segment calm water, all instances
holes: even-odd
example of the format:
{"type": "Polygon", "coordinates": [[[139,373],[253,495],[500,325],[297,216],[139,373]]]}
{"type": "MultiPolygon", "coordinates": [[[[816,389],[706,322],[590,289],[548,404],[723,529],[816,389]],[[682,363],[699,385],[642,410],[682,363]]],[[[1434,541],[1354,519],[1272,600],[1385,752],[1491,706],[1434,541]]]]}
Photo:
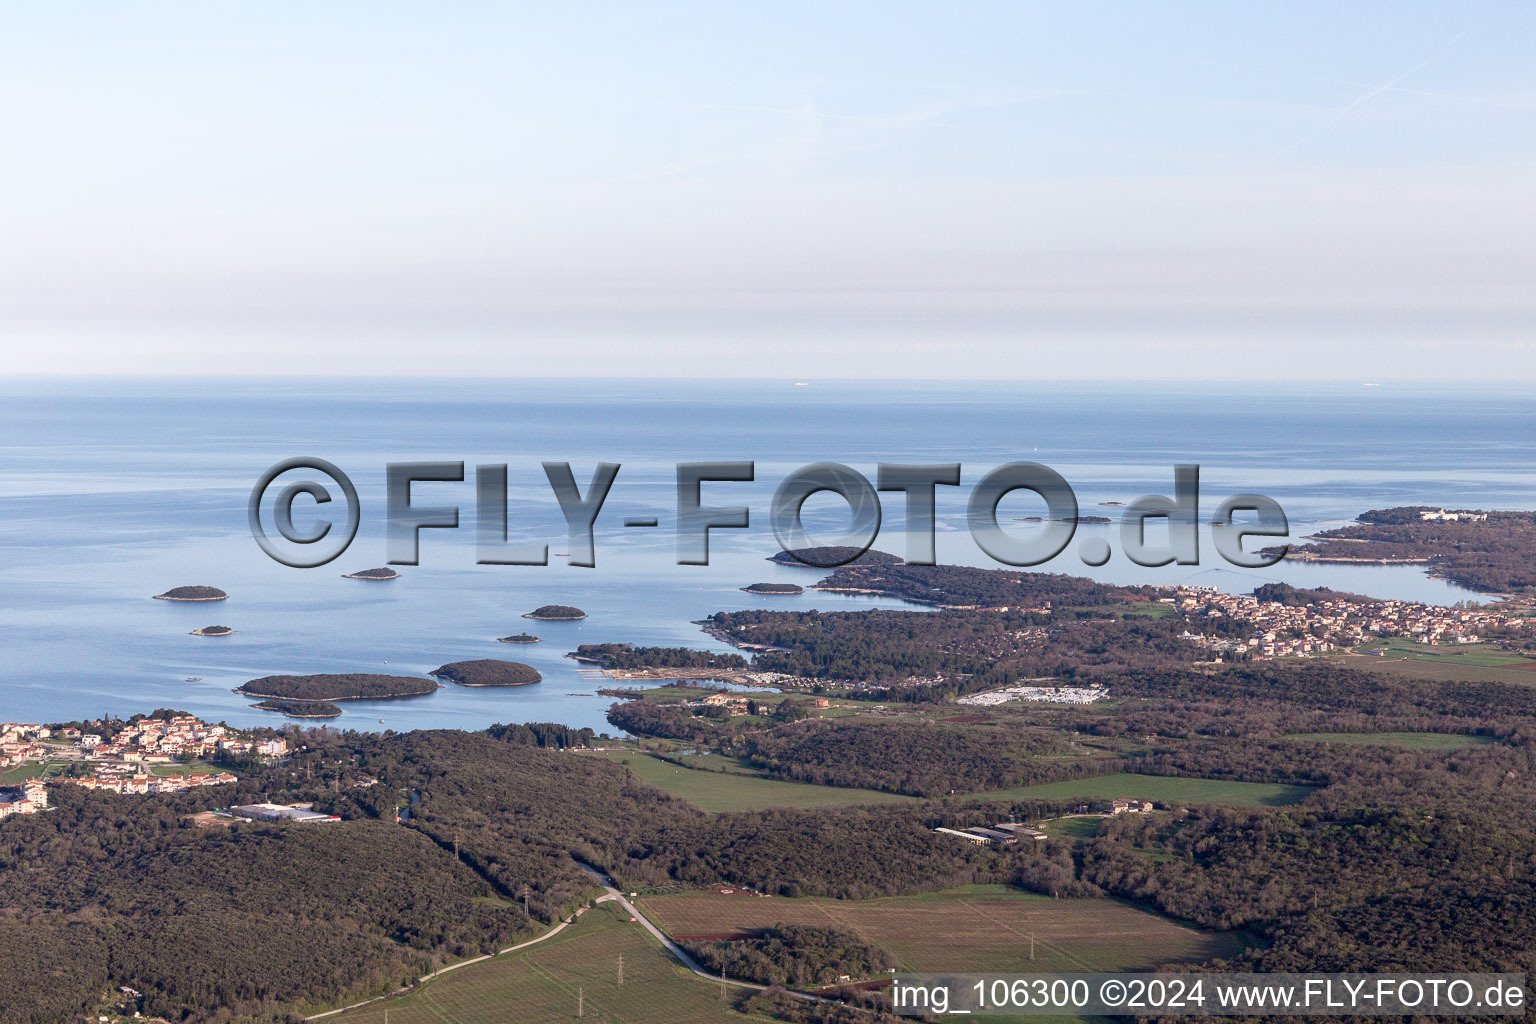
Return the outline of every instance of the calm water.
{"type": "MultiPolygon", "coordinates": [[[[765,562],[777,548],[765,515],[774,488],[791,469],[813,461],[843,461],[873,477],[876,462],[963,462],[964,486],[939,489],[940,560],[990,566],[964,529],[968,487],[997,463],[1040,460],[1068,478],[1086,514],[1118,514],[1096,504],[1170,491],[1176,461],[1202,465],[1202,513],[1233,492],[1261,491],[1283,504],[1296,538],[1373,508],[1404,503],[1529,509],[1536,505],[1536,406],[1516,390],[1425,391],[1394,387],[1073,386],[1022,384],[881,384],[777,382],[457,381],[0,382],[0,720],[54,720],[173,706],[242,725],[286,721],[252,709],[230,689],[259,674],[334,671],[424,672],[450,660],[499,656],[535,664],[545,682],[513,690],[446,688],[422,699],[349,705],[333,724],[357,728],[478,727],[497,721],[552,720],[604,729],[607,700],[591,695],[602,682],[563,655],[580,642],[623,641],[719,648],[691,622],[720,609],[893,607],[899,603],[813,593],[796,598],[755,598],[736,589],[754,581],[814,582],[817,573],[765,562]],[[583,487],[598,460],[624,464],[597,526],[597,568],[475,566],[473,483],[417,485],[416,502],[462,506],[461,530],[423,532],[421,563],[390,584],[342,580],[339,574],[384,564],[383,467],[388,461],[436,459],[510,463],[512,534],[567,552],[563,522],[538,463],[570,460],[583,487]],[[329,458],[353,476],[363,501],[363,527],[348,553],[323,568],[296,571],[266,559],[247,533],[245,504],[251,485],[267,466],[296,454],[329,458]],[[753,529],[713,532],[710,567],[675,566],[673,464],[710,459],[755,459],[756,483],[707,485],[706,503],[752,507],[753,529]],[[219,586],[232,596],[220,604],[172,604],[149,595],[192,582],[219,586]],[[579,604],[591,617],[576,623],[531,623],[518,616],[543,603],[579,604]],[[187,631],[216,622],[237,629],[231,638],[192,638],[187,631]],[[528,628],[545,642],[516,648],[493,639],[528,628]],[[623,530],[623,517],[658,515],[659,530],[623,530]]],[[[1223,569],[1206,541],[1202,566],[1145,570],[1118,556],[1099,570],[1082,567],[1071,550],[1047,568],[1115,582],[1201,582],[1240,592],[1271,579],[1446,604],[1475,595],[1409,567],[1285,566],[1255,572],[1223,569]]],[[[891,495],[879,548],[904,551],[899,495],[891,495]]],[[[1005,515],[1038,514],[1022,497],[1004,504],[1005,515]]],[[[809,523],[826,522],[814,498],[809,523]]]]}

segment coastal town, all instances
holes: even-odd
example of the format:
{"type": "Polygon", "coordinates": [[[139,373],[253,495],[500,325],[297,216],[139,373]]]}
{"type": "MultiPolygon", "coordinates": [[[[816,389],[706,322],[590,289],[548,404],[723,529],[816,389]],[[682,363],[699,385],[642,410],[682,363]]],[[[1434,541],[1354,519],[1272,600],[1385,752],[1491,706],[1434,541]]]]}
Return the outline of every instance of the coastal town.
{"type": "Polygon", "coordinates": [[[207,761],[228,757],[282,758],[289,750],[282,738],[258,739],[220,724],[208,724],[192,715],[137,718],[126,723],[98,720],[80,725],[51,726],[32,723],[0,723],[0,771],[16,776],[34,767],[36,776],[18,779],[14,785],[0,784],[0,817],[41,812],[48,808],[48,785],[60,783],[125,794],[175,793],[205,786],[225,785],[237,781],[237,775],[205,766],[207,761]]]}
{"type": "Polygon", "coordinates": [[[1377,639],[1404,638],[1429,646],[1484,643],[1490,634],[1524,630],[1530,620],[1484,608],[1460,608],[1390,600],[1356,600],[1329,597],[1300,605],[1220,592],[1210,587],[1178,587],[1166,602],[1174,604],[1192,624],[1181,636],[1215,653],[1218,659],[1322,654],[1358,646],[1377,639]],[[1201,631],[1197,624],[1202,620],[1215,624],[1223,620],[1252,626],[1251,635],[1235,635],[1229,630],[1201,631]]]}

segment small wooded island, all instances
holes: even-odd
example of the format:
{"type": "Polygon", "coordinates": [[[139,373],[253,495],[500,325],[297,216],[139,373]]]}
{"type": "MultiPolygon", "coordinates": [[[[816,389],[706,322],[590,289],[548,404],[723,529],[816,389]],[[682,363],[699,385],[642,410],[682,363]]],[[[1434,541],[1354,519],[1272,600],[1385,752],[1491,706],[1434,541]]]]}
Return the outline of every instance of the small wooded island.
{"type": "Polygon", "coordinates": [[[740,588],[743,592],[765,595],[797,595],[804,593],[804,587],[795,584],[775,583],[756,583],[740,588]]]}
{"type": "Polygon", "coordinates": [[[524,618],[547,621],[564,621],[584,619],[588,615],[582,610],[573,606],[557,605],[544,605],[523,616],[524,618]]]}
{"type": "Polygon", "coordinates": [[[400,574],[392,569],[384,567],[368,569],[352,573],[344,574],[342,578],[365,580],[391,580],[400,578],[400,574]]]}
{"type": "Polygon", "coordinates": [[[222,625],[210,625],[191,631],[189,635],[200,636],[225,636],[233,634],[235,631],[230,627],[222,625]]]}
{"type": "Polygon", "coordinates": [[[202,585],[192,585],[190,586],[178,586],[160,594],[154,595],[154,599],[160,600],[188,602],[219,601],[227,599],[228,595],[223,591],[214,587],[202,585]]]}
{"type": "Polygon", "coordinates": [[[251,680],[236,688],[235,692],[256,697],[310,702],[319,701],[386,699],[426,695],[439,688],[439,684],[429,678],[363,673],[272,675],[251,680]]]}
{"type": "Polygon", "coordinates": [[[343,710],[335,704],[323,701],[302,701],[270,699],[250,705],[256,709],[276,712],[291,718],[307,719],[314,718],[333,718],[341,715],[343,710]]]}
{"type": "Polygon", "coordinates": [[[902,563],[902,559],[892,554],[872,549],[863,551],[851,546],[824,546],[782,550],[767,560],[780,564],[816,568],[828,568],[846,565],[893,565],[902,563]]]}
{"type": "Polygon", "coordinates": [[[540,642],[540,638],[525,632],[499,638],[497,642],[503,643],[528,644],[540,642]]]}
{"type": "Polygon", "coordinates": [[[429,674],[434,677],[461,685],[473,687],[508,686],[522,686],[541,682],[542,675],[531,666],[522,663],[493,659],[478,659],[445,664],[429,674]]]}

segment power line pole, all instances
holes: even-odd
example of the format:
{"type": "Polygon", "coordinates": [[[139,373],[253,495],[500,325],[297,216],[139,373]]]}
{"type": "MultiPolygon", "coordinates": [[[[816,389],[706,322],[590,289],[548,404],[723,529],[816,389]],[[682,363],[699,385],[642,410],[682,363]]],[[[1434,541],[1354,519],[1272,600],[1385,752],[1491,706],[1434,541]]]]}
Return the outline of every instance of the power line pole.
{"type": "Polygon", "coordinates": [[[1035,958],[1035,938],[1034,933],[1030,933],[1030,952],[1029,957],[1032,962],[1035,958]]]}
{"type": "Polygon", "coordinates": [[[577,1014],[578,1018],[584,1017],[584,992],[582,988],[578,986],[578,1010],[577,1014]]]}

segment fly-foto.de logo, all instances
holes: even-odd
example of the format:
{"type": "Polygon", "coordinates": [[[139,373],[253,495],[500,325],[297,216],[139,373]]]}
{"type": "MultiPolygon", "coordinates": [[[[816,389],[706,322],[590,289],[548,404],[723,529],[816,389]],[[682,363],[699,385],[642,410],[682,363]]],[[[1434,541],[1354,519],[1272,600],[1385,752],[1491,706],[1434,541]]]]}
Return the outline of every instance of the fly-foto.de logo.
{"type": "MultiPolygon", "coordinates": [[[[806,564],[829,568],[852,561],[875,544],[883,524],[882,491],[903,504],[906,564],[934,565],[938,488],[961,487],[961,464],[879,464],[875,481],[847,465],[825,462],[803,466],[782,478],[766,511],[779,547],[806,564]],[[837,494],[848,506],[848,527],[837,537],[812,537],[801,517],[807,500],[820,493],[837,494]]],[[[285,565],[306,569],[327,564],[345,551],[357,534],[364,513],[356,487],[345,472],[325,459],[301,457],[281,461],[262,474],[251,491],[247,514],[253,538],[270,557],[285,565]]],[[[1012,462],[989,470],[970,488],[965,519],[971,538],[986,555],[1005,566],[1028,567],[1046,563],[1069,549],[1082,519],[1074,490],[1059,473],[1037,462],[1012,462]],[[998,519],[1002,499],[1018,491],[1033,492],[1047,507],[1034,528],[1005,530],[998,519]]],[[[1171,495],[1147,494],[1126,504],[1120,514],[1119,539],[1124,556],[1140,566],[1199,565],[1201,524],[1199,466],[1176,465],[1171,495]],[[1149,536],[1149,523],[1162,527],[1149,536]]],[[[708,565],[711,530],[751,528],[751,510],[731,488],[757,479],[753,460],[677,463],[674,529],[678,565],[708,565]]],[[[467,483],[465,462],[389,462],[385,467],[384,513],[389,564],[418,565],[421,530],[460,528],[462,506],[413,501],[412,486],[418,483],[467,483]]],[[[509,540],[508,464],[477,464],[466,503],[474,512],[477,563],[488,565],[548,565],[549,543],[509,540]]],[[[552,497],[566,521],[570,565],[596,567],[594,530],[621,473],[621,463],[598,462],[585,488],[578,483],[570,462],[542,462],[552,497]]],[[[1283,509],[1272,498],[1246,492],[1223,499],[1208,521],[1215,550],[1228,564],[1249,569],[1274,565],[1286,548],[1245,551],[1245,538],[1286,538],[1290,529],[1283,509]]],[[[1101,566],[1113,556],[1110,541],[1097,534],[1081,538],[1076,551],[1084,565],[1101,566]]],[[[622,517],[624,528],[661,528],[659,516],[622,517]]]]}

